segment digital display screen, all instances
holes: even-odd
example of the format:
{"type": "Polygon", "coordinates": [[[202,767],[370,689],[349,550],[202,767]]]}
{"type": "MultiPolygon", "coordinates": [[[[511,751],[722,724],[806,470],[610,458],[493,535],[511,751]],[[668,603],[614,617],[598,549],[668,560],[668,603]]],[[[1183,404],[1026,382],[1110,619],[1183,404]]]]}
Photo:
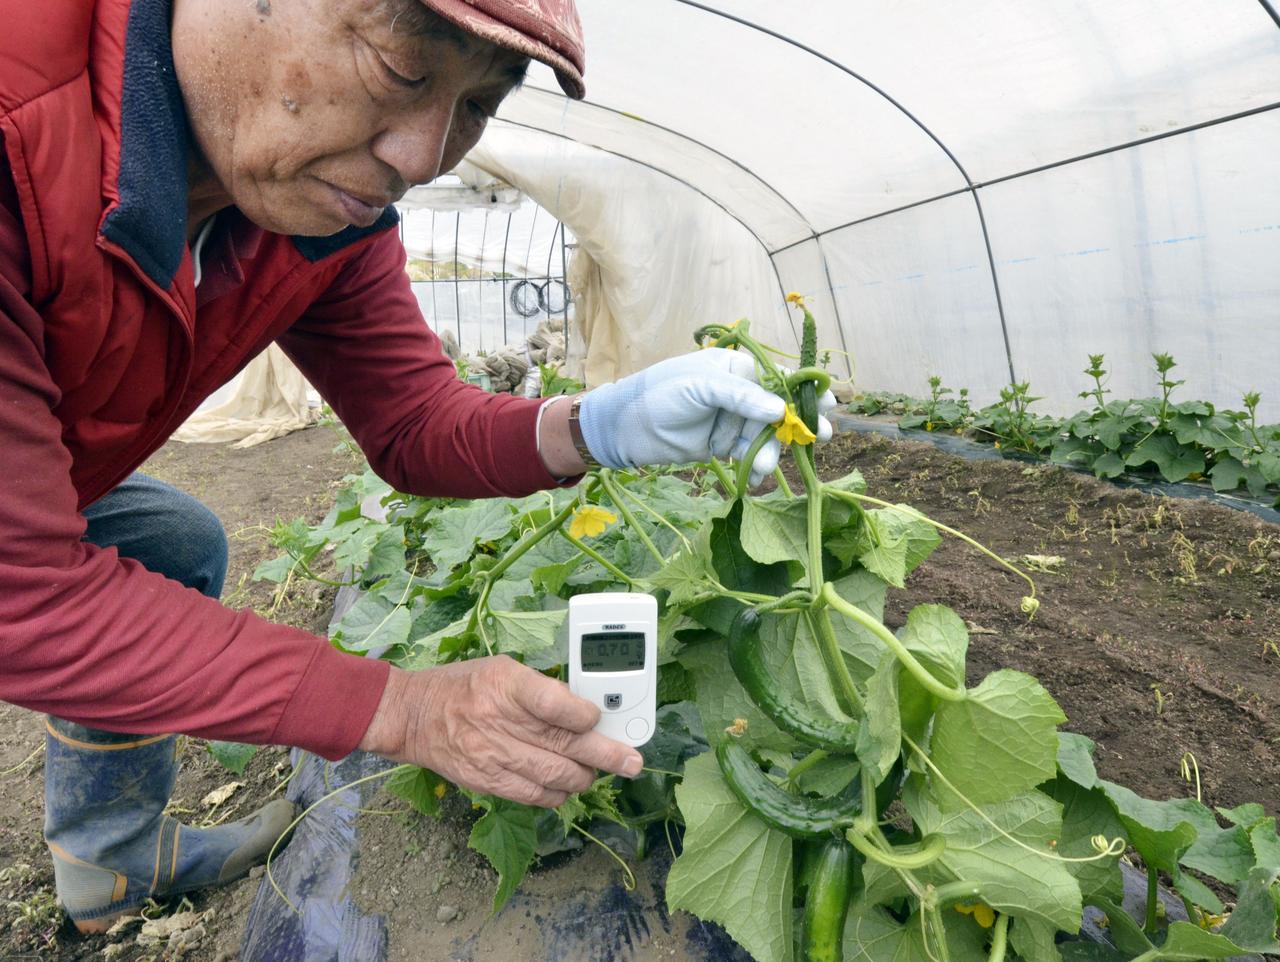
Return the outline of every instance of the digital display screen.
{"type": "Polygon", "coordinates": [[[645,634],[641,632],[601,632],[583,634],[581,646],[581,667],[584,672],[620,672],[642,670],[645,665],[645,634]]]}

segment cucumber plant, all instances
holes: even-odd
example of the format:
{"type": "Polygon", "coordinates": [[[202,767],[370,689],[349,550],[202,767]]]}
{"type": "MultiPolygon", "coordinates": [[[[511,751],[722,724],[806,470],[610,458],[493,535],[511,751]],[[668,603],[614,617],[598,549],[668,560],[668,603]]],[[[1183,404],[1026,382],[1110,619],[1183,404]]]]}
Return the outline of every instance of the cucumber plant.
{"type": "MultiPolygon", "coordinates": [[[[556,634],[574,592],[622,589],[652,592],[661,601],[658,731],[644,751],[650,768],[631,782],[608,777],[550,814],[491,797],[472,797],[482,811],[470,839],[500,873],[495,909],[514,891],[536,855],[572,837],[595,840],[590,823],[603,818],[634,830],[639,851],[659,823],[683,823],[683,848],[665,880],[668,905],[719,923],[759,962],[969,962],[973,960],[1179,962],[1276,951],[1280,834],[1260,804],[1215,812],[1196,799],[1148,800],[1097,776],[1088,739],[1058,731],[1066,718],[1050,694],[1027,674],[1004,669],[968,684],[966,623],[944,605],[919,604],[896,631],[884,624],[886,600],[947,536],[959,539],[1025,584],[1019,606],[1031,618],[1040,606],[1031,577],[981,545],[911,508],[871,496],[858,472],[821,482],[813,458],[817,398],[829,377],[812,364],[814,320],[806,309],[800,370],[788,373],[743,322],[700,328],[696,341],[745,351],[755,359],[759,382],[786,401],[785,419],[761,432],[736,469],[714,462],[688,473],[598,470],[577,487],[519,499],[463,503],[404,497],[367,475],[353,482],[320,527],[281,526],[277,540],[287,553],[259,572],[277,580],[314,574],[318,556],[330,549],[365,592],[330,632],[335,645],[417,668],[501,652],[554,675],[564,669],[556,634]],[[753,454],[773,435],[786,441],[803,491],[781,484],[765,495],[748,490],[753,454]],[[1148,901],[1136,918],[1124,912],[1120,855],[1139,857],[1150,878],[1148,901]],[[1114,949],[1072,942],[1087,905],[1105,912],[1114,949]],[[1161,880],[1181,896],[1190,921],[1173,921],[1156,911],[1161,880]],[[366,518],[359,507],[373,494],[389,509],[386,519],[366,518]],[[1236,890],[1229,913],[1210,883],[1236,890]]],[[[431,814],[448,787],[433,773],[402,768],[393,789],[431,814]]]]}

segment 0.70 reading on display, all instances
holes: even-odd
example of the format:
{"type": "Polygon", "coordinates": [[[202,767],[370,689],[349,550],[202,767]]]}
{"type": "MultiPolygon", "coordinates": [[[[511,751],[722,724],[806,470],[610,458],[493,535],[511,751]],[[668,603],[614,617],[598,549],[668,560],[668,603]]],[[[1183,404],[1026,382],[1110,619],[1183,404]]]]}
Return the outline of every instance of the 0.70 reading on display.
{"type": "Polygon", "coordinates": [[[645,636],[643,632],[603,632],[583,634],[581,644],[581,667],[584,672],[612,672],[635,671],[643,669],[645,664],[645,636]]]}

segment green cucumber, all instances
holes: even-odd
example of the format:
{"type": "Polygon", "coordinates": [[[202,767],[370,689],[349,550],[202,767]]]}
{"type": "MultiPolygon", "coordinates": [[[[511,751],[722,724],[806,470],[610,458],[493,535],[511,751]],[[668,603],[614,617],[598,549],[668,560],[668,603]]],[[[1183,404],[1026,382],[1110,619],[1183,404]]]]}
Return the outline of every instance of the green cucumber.
{"type": "Polygon", "coordinates": [[[717,762],[728,785],[738,799],[767,825],[795,838],[820,838],[851,826],[859,813],[859,783],[856,778],[840,795],[825,799],[815,799],[791,795],[770,780],[743,746],[731,737],[725,737],[716,747],[717,762]]]}
{"type": "MultiPolygon", "coordinates": [[[[816,384],[812,381],[805,381],[798,386],[795,393],[796,412],[810,432],[817,434],[819,417],[816,384]]],[[[800,355],[800,368],[814,367],[817,360],[817,341],[816,320],[807,307],[801,304],[801,308],[804,314],[800,355]]]]}
{"type": "Polygon", "coordinates": [[[853,847],[843,838],[835,838],[825,841],[812,876],[805,903],[802,933],[802,962],[843,962],[843,937],[854,881],[855,856],[853,847]]]}
{"type": "Polygon", "coordinates": [[[854,753],[859,729],[858,724],[820,717],[782,691],[761,657],[759,641],[761,615],[748,607],[740,612],[731,624],[727,646],[730,665],[739,682],[752,700],[773,723],[805,745],[839,753],[854,753]]]}

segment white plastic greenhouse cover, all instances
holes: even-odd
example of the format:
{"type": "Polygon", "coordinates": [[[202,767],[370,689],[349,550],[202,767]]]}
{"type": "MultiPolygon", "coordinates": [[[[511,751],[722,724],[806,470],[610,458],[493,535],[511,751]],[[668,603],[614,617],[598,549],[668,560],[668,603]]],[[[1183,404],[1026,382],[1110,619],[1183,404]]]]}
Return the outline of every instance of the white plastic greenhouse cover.
{"type": "Polygon", "coordinates": [[[1117,397],[1151,394],[1150,352],[1172,352],[1191,395],[1237,406],[1243,390],[1261,389],[1267,418],[1280,418],[1280,18],[1270,0],[967,0],[963,3],[916,0],[578,0],[588,43],[587,102],[566,101],[547,70],[536,66],[469,159],[526,192],[576,232],[581,246],[570,272],[591,342],[587,374],[598,380],[691,346],[688,332],[700,322],[749,315],[758,329],[791,339],[783,292],[802,290],[823,322],[822,341],[852,353],[859,388],[923,392],[930,373],[987,401],[1009,380],[1029,380],[1049,410],[1074,406],[1089,353],[1106,353],[1117,397]]]}

